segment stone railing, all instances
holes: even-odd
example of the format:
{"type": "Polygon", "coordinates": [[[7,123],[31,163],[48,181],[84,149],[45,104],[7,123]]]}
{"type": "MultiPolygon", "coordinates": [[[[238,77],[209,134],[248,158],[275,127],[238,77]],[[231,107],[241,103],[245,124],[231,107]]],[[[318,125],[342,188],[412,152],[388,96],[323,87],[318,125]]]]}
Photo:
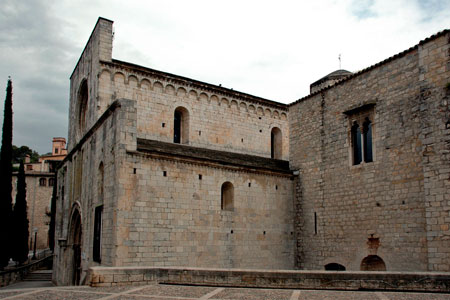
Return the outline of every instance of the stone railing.
{"type": "Polygon", "coordinates": [[[53,256],[53,254],[47,252],[47,255],[31,263],[15,268],[3,271],[0,271],[0,287],[6,286],[21,280],[30,272],[45,267],[51,267],[53,256]]]}
{"type": "Polygon", "coordinates": [[[307,271],[285,270],[254,270],[232,269],[215,269],[164,267],[92,267],[89,271],[88,281],[91,286],[105,286],[134,285],[154,282],[174,284],[245,287],[275,288],[354,290],[368,289],[373,290],[390,290],[444,292],[450,292],[450,273],[424,272],[372,272],[350,271],[307,271]]]}

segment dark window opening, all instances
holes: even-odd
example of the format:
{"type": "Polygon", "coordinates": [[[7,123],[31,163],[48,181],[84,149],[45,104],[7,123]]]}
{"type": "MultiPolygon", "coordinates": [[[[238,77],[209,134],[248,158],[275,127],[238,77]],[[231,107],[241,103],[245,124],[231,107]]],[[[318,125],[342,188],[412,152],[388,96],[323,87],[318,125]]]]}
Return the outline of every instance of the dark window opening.
{"type": "Polygon", "coordinates": [[[93,260],[96,262],[101,263],[101,241],[102,221],[102,216],[103,206],[99,206],[95,208],[94,231],[93,252],[93,260]]]}
{"type": "Polygon", "coordinates": [[[42,186],[46,186],[47,185],[46,178],[40,178],[39,181],[39,185],[42,186]]]}
{"type": "Polygon", "coordinates": [[[181,143],[181,114],[179,111],[175,111],[174,116],[174,143],[181,143]]]}
{"type": "Polygon", "coordinates": [[[53,178],[49,178],[49,182],[48,180],[49,186],[53,187],[55,182],[55,179],[53,178]]]}
{"type": "Polygon", "coordinates": [[[86,124],[86,119],[88,103],[88,87],[87,82],[85,79],[81,84],[78,97],[78,105],[79,109],[78,114],[78,124],[80,132],[81,133],[85,130],[86,124]]]}
{"type": "Polygon", "coordinates": [[[174,113],[174,143],[177,143],[188,144],[189,140],[189,113],[187,109],[183,107],[177,107],[174,113]]]}
{"type": "Polygon", "coordinates": [[[233,211],[234,207],[233,203],[234,201],[234,188],[232,183],[230,182],[226,182],[222,184],[221,191],[221,209],[224,210],[233,211]]]}
{"type": "Polygon", "coordinates": [[[167,171],[163,171],[163,176],[166,177],[167,175],[167,171]]]}
{"type": "Polygon", "coordinates": [[[202,174],[199,174],[199,180],[202,180],[202,174]]]}
{"type": "Polygon", "coordinates": [[[317,214],[318,213],[314,212],[314,233],[317,234],[317,214]]]}
{"type": "Polygon", "coordinates": [[[372,147],[372,125],[369,119],[367,117],[363,125],[363,134],[364,154],[364,161],[367,162],[372,162],[373,160],[372,147]]]}
{"type": "Polygon", "coordinates": [[[282,136],[281,131],[279,128],[275,127],[271,129],[271,158],[280,159],[282,158],[282,136]]]}
{"type": "Polygon", "coordinates": [[[344,271],[346,270],[345,266],[342,265],[337,263],[330,263],[326,265],[325,266],[325,270],[330,271],[344,271]]]}
{"type": "Polygon", "coordinates": [[[59,150],[58,148],[55,148],[55,154],[58,154],[59,150]]]}
{"type": "Polygon", "coordinates": [[[361,163],[362,162],[362,158],[361,137],[361,131],[359,126],[357,122],[354,122],[354,123],[351,130],[353,154],[353,165],[357,165],[361,163]]]}

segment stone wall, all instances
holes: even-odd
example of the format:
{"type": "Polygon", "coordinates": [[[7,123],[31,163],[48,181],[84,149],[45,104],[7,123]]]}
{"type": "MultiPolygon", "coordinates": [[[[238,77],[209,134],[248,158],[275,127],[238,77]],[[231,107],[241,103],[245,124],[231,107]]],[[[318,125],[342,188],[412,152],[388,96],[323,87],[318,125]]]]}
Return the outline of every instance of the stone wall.
{"type": "MultiPolygon", "coordinates": [[[[37,236],[36,249],[45,249],[49,247],[48,242],[48,234],[50,218],[47,214],[50,210],[53,187],[49,185],[49,179],[54,178],[54,174],[50,173],[36,173],[36,174],[26,173],[26,178],[27,212],[29,224],[29,240],[33,243],[29,244],[30,252],[34,247],[34,243],[35,235],[33,229],[37,228],[37,236]],[[40,186],[40,179],[45,178],[45,185],[40,186]]],[[[17,176],[13,174],[13,202],[15,202],[17,183],[17,176]]]]}
{"type": "Polygon", "coordinates": [[[116,245],[115,238],[116,231],[117,183],[117,176],[120,171],[119,166],[118,153],[125,153],[125,148],[119,144],[118,129],[125,126],[119,121],[124,119],[127,111],[126,100],[122,104],[114,103],[93,126],[67,157],[62,166],[58,171],[58,182],[56,230],[56,239],[54,277],[57,284],[72,284],[74,232],[73,215],[78,212],[81,216],[81,228],[82,232],[81,241],[82,250],[81,256],[82,282],[89,267],[99,264],[92,259],[93,247],[93,235],[94,211],[97,206],[103,205],[102,240],[102,265],[112,265],[115,254],[116,245]],[[103,166],[103,180],[99,171],[101,165],[103,166]]]}
{"type": "Polygon", "coordinates": [[[448,32],[425,42],[379,64],[358,73],[331,88],[327,88],[298,101],[290,106],[289,122],[290,130],[290,161],[292,169],[298,169],[300,173],[296,186],[296,200],[298,248],[297,262],[299,267],[309,269],[323,269],[326,264],[338,263],[350,270],[359,270],[362,260],[369,255],[377,255],[383,259],[387,270],[449,270],[448,239],[448,174],[449,170],[448,149],[448,112],[447,95],[444,89],[449,77],[448,32]],[[373,142],[374,162],[352,165],[351,123],[354,116],[365,112],[373,116],[373,142]]]}
{"type": "Polygon", "coordinates": [[[421,131],[419,135],[422,147],[422,162],[423,168],[426,220],[428,255],[428,270],[450,271],[450,147],[450,32],[438,38],[419,45],[419,54],[418,58],[419,66],[419,106],[414,109],[419,112],[421,131]]]}
{"type": "Polygon", "coordinates": [[[234,267],[247,268],[280,268],[293,269],[294,253],[292,184],[289,175],[263,174],[230,168],[226,168],[151,156],[139,153],[130,153],[122,165],[119,182],[120,195],[118,202],[117,225],[120,229],[117,239],[117,258],[114,265],[183,266],[234,267]],[[234,196],[233,211],[221,210],[221,187],[224,182],[231,182],[234,188],[234,196]]]}
{"type": "Polygon", "coordinates": [[[70,152],[73,148],[80,140],[86,132],[98,119],[106,109],[101,110],[98,103],[98,75],[100,71],[99,61],[111,61],[112,57],[112,41],[113,37],[112,28],[112,21],[103,18],[99,18],[91,35],[78,61],[70,78],[70,92],[69,119],[68,146],[67,150],[70,152]],[[80,129],[79,119],[80,115],[80,88],[85,80],[88,90],[86,113],[86,125],[84,130],[80,129]]]}
{"type": "Polygon", "coordinates": [[[271,157],[271,128],[278,127],[282,132],[282,155],[278,158],[287,160],[289,153],[289,132],[287,122],[287,106],[282,104],[189,79],[113,60],[113,63],[103,63],[99,81],[99,99],[101,108],[106,108],[114,99],[123,98],[136,100],[136,107],[138,111],[137,133],[139,138],[150,139],[173,143],[174,112],[177,107],[183,107],[187,109],[189,116],[189,134],[188,142],[181,142],[194,146],[271,157]]]}

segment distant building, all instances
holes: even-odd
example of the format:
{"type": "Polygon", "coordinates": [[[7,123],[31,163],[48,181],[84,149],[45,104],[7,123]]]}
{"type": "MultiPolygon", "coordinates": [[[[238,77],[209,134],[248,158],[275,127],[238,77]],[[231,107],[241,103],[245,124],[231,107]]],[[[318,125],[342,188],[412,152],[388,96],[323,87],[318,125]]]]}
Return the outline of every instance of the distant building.
{"type": "MultiPolygon", "coordinates": [[[[52,144],[52,152],[39,157],[39,162],[33,163],[27,158],[24,165],[26,178],[27,190],[27,197],[30,244],[30,250],[34,248],[35,231],[36,233],[36,249],[43,249],[48,248],[48,233],[50,218],[50,208],[53,186],[55,183],[55,170],[56,164],[64,159],[67,153],[65,138],[55,137],[52,144]]],[[[13,172],[13,201],[15,201],[17,182],[17,172],[13,172]]]]}

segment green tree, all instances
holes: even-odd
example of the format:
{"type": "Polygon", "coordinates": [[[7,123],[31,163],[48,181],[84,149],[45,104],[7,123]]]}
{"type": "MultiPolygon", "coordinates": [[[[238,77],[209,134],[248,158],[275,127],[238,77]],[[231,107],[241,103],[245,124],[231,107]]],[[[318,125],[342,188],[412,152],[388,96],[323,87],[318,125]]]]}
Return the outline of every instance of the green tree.
{"type": "Polygon", "coordinates": [[[12,83],[9,78],[7,85],[5,102],[4,107],[4,114],[1,149],[0,154],[0,246],[0,270],[7,266],[11,255],[10,246],[11,242],[10,223],[12,211],[12,161],[12,144],[13,124],[12,101],[12,83]]]}
{"type": "Polygon", "coordinates": [[[30,158],[30,162],[35,163],[33,162],[38,162],[39,158],[39,153],[24,145],[20,147],[13,145],[12,148],[12,162],[15,163],[20,163],[20,161],[24,161],[28,154],[30,158]]]}
{"type": "Polygon", "coordinates": [[[12,259],[20,265],[28,259],[28,254],[29,250],[28,246],[29,230],[29,223],[27,215],[26,188],[26,184],[24,166],[23,162],[21,160],[18,174],[17,185],[17,190],[16,199],[12,216],[13,216],[12,221],[12,229],[14,232],[12,239],[13,241],[12,250],[13,248],[12,259]]]}

